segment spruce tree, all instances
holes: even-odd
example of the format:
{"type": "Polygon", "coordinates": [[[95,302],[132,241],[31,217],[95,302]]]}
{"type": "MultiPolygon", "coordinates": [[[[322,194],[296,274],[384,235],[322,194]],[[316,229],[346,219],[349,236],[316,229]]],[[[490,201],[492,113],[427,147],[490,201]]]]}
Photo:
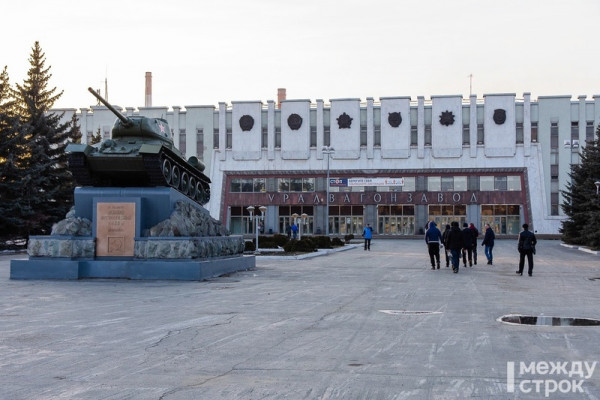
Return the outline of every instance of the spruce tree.
{"type": "Polygon", "coordinates": [[[587,143],[580,153],[581,163],[572,165],[570,174],[571,182],[567,183],[566,190],[561,191],[565,199],[562,205],[562,209],[569,218],[563,221],[561,230],[562,240],[570,244],[588,246],[594,249],[600,249],[600,230],[596,228],[600,225],[600,197],[597,193],[595,182],[600,181],[600,124],[596,131],[596,139],[591,143],[587,143]]]}
{"type": "Polygon", "coordinates": [[[26,160],[27,172],[23,180],[23,192],[25,205],[33,211],[25,228],[28,234],[46,234],[50,232],[52,224],[62,219],[73,203],[74,180],[67,167],[67,159],[64,149],[70,139],[76,140],[78,129],[74,128],[71,123],[60,124],[61,114],[50,113],[50,109],[64,92],[57,93],[57,88],[48,88],[49,81],[52,76],[49,72],[51,67],[45,68],[45,56],[37,40],[32,50],[27,78],[22,85],[15,85],[16,111],[30,128],[29,133],[26,139],[29,156],[26,160]]]}
{"type": "Polygon", "coordinates": [[[6,66],[0,75],[0,205],[0,238],[11,238],[20,236],[20,231],[31,212],[23,202],[22,193],[22,183],[26,158],[24,140],[27,133],[27,125],[23,125],[15,112],[15,102],[12,95],[7,68],[6,66]]]}

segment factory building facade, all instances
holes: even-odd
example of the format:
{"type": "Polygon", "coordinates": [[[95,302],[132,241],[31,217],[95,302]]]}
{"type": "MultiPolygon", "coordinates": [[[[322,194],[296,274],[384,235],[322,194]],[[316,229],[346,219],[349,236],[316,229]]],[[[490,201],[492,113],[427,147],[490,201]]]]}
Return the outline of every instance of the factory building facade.
{"type": "MultiPolygon", "coordinates": [[[[288,100],[280,93],[278,101],[235,101],[214,106],[156,107],[124,108],[123,114],[165,118],[169,122],[175,144],[187,157],[196,156],[206,164],[206,173],[212,180],[210,202],[206,205],[212,216],[222,221],[235,234],[253,233],[256,220],[251,218],[247,207],[267,207],[259,229],[265,233],[284,233],[288,223],[299,222],[302,234],[359,234],[368,222],[379,235],[412,235],[422,233],[427,221],[436,221],[439,227],[453,221],[473,223],[479,228],[488,222],[499,235],[519,233],[521,224],[527,221],[537,233],[557,234],[564,215],[560,206],[563,200],[561,193],[569,179],[570,164],[579,163],[579,150],[595,139],[595,131],[600,121],[600,97],[541,96],[534,100],[528,92],[519,97],[513,93],[486,94],[482,97],[451,95],[412,98],[408,97],[356,98],[332,99],[328,101],[301,99],[288,100]]],[[[108,138],[115,118],[104,106],[65,110],[65,121],[77,112],[85,142],[98,132],[108,138]]]]}

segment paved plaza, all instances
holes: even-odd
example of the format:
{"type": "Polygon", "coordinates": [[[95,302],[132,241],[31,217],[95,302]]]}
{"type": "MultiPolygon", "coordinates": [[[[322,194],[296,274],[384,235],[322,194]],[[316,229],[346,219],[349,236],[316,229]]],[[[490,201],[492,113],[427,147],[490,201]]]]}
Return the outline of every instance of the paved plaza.
{"type": "Polygon", "coordinates": [[[533,277],[515,275],[518,259],[515,240],[496,240],[494,266],[487,265],[480,245],[478,264],[454,274],[449,267],[431,271],[424,241],[374,238],[370,252],[357,248],[302,260],[258,257],[255,269],[204,281],[130,281],[126,280],[28,281],[9,279],[9,260],[25,255],[0,255],[0,399],[165,399],[540,399],[600,399],[600,326],[509,325],[496,319],[507,314],[600,319],[600,256],[561,246],[559,241],[539,240],[533,277]]]}

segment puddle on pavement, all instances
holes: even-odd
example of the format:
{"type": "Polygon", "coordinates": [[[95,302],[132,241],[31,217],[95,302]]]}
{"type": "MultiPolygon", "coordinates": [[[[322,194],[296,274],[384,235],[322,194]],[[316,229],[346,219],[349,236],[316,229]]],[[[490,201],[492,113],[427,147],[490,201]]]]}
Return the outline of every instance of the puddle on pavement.
{"type": "Polygon", "coordinates": [[[401,310],[377,310],[380,312],[393,315],[416,315],[437,314],[441,314],[441,312],[437,311],[421,311],[401,310]]]}
{"type": "Polygon", "coordinates": [[[600,326],[600,320],[584,318],[558,317],[546,316],[506,315],[498,318],[498,321],[509,324],[543,326],[600,326]]]}

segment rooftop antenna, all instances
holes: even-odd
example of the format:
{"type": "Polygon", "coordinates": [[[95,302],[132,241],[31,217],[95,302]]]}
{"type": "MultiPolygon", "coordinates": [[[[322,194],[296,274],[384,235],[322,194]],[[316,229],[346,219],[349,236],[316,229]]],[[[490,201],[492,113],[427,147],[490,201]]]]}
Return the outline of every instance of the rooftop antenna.
{"type": "Polygon", "coordinates": [[[472,73],[468,75],[469,79],[469,98],[472,94],[472,81],[473,75],[472,73]]]}
{"type": "Polygon", "coordinates": [[[105,68],[105,90],[104,97],[108,102],[109,97],[108,96],[108,92],[107,75],[107,65],[105,68]]]}

